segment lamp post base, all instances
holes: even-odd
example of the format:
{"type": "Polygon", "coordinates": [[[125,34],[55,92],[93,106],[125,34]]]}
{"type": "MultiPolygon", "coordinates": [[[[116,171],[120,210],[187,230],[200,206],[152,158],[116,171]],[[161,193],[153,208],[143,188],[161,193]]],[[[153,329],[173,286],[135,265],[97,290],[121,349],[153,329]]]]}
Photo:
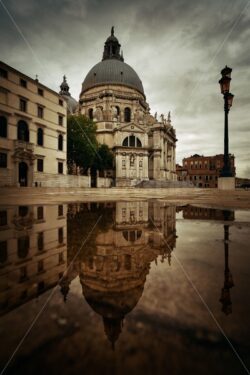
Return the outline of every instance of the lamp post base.
{"type": "Polygon", "coordinates": [[[218,177],[218,189],[221,190],[235,190],[235,177],[218,177]]]}

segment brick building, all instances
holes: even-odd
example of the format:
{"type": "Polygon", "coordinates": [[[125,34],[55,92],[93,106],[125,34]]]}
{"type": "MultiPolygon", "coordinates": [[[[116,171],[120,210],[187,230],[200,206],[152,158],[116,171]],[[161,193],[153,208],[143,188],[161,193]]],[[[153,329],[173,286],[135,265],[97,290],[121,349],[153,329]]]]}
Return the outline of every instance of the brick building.
{"type": "MultiPolygon", "coordinates": [[[[222,154],[217,155],[213,156],[206,156],[195,154],[191,156],[183,159],[183,166],[177,165],[176,168],[177,177],[179,181],[189,181],[193,183],[195,187],[208,188],[217,188],[217,181],[224,164],[224,155],[222,154]]],[[[235,158],[234,155],[230,155],[231,167],[233,172],[233,176],[235,176],[235,167],[234,162],[235,158]]]]}

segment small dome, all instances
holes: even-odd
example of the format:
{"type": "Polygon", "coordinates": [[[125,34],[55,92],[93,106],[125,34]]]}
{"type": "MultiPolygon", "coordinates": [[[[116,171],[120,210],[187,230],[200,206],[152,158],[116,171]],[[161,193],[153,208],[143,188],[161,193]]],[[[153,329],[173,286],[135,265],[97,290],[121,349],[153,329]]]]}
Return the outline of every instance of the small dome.
{"type": "Polygon", "coordinates": [[[67,112],[71,114],[72,113],[74,113],[77,107],[78,103],[71,95],[69,91],[69,86],[66,79],[66,77],[64,74],[62,83],[60,86],[61,90],[59,93],[67,102],[67,112]]]}
{"type": "Polygon", "coordinates": [[[144,91],[142,83],[139,77],[132,67],[122,61],[115,59],[108,59],[100,62],[93,67],[89,72],[83,82],[82,87],[82,93],[93,87],[103,85],[111,84],[115,84],[124,85],[135,89],[144,95],[144,91]]]}
{"type": "Polygon", "coordinates": [[[67,110],[69,114],[74,113],[77,107],[78,103],[72,96],[68,95],[62,95],[62,96],[67,102],[67,110]]]}

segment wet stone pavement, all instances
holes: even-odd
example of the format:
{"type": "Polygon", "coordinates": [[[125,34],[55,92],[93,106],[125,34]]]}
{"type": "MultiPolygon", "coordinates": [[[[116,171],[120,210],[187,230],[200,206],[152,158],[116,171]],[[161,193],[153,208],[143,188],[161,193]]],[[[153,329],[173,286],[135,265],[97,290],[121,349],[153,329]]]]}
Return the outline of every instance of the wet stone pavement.
{"type": "Polygon", "coordinates": [[[0,358],[2,374],[183,374],[246,374],[250,366],[250,300],[249,296],[250,276],[250,210],[222,210],[187,205],[178,207],[166,203],[148,200],[128,202],[80,203],[20,206],[0,206],[0,335],[1,345],[0,358]]]}

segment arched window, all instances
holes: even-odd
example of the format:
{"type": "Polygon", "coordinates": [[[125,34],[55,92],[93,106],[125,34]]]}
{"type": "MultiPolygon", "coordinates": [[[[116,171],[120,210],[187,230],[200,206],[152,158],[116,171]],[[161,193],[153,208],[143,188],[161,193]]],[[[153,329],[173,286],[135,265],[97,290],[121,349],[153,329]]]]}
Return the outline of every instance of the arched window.
{"type": "Polygon", "coordinates": [[[62,152],[63,148],[63,135],[61,134],[59,134],[58,139],[58,150],[61,150],[62,152]]]}
{"type": "Polygon", "coordinates": [[[143,231],[137,230],[131,230],[129,231],[123,231],[123,236],[126,240],[127,241],[134,242],[139,239],[141,238],[142,232],[143,231]]]}
{"type": "Polygon", "coordinates": [[[43,146],[43,130],[42,128],[38,128],[37,135],[37,143],[38,145],[43,146]]]}
{"type": "Polygon", "coordinates": [[[92,120],[93,118],[93,108],[91,108],[88,110],[89,118],[90,119],[92,120]]]}
{"type": "Polygon", "coordinates": [[[17,136],[18,140],[25,141],[25,142],[29,142],[29,131],[28,126],[26,122],[22,120],[21,119],[18,123],[18,132],[17,136]]]}
{"type": "Polygon", "coordinates": [[[122,144],[122,146],[129,147],[142,147],[142,144],[139,138],[132,135],[130,136],[125,138],[122,144]]]}
{"type": "Polygon", "coordinates": [[[130,122],[131,120],[131,111],[129,107],[126,107],[124,111],[124,121],[126,122],[130,122]]]}
{"type": "Polygon", "coordinates": [[[7,136],[7,121],[6,117],[2,116],[0,116],[0,137],[2,137],[6,138],[7,136]]]}

